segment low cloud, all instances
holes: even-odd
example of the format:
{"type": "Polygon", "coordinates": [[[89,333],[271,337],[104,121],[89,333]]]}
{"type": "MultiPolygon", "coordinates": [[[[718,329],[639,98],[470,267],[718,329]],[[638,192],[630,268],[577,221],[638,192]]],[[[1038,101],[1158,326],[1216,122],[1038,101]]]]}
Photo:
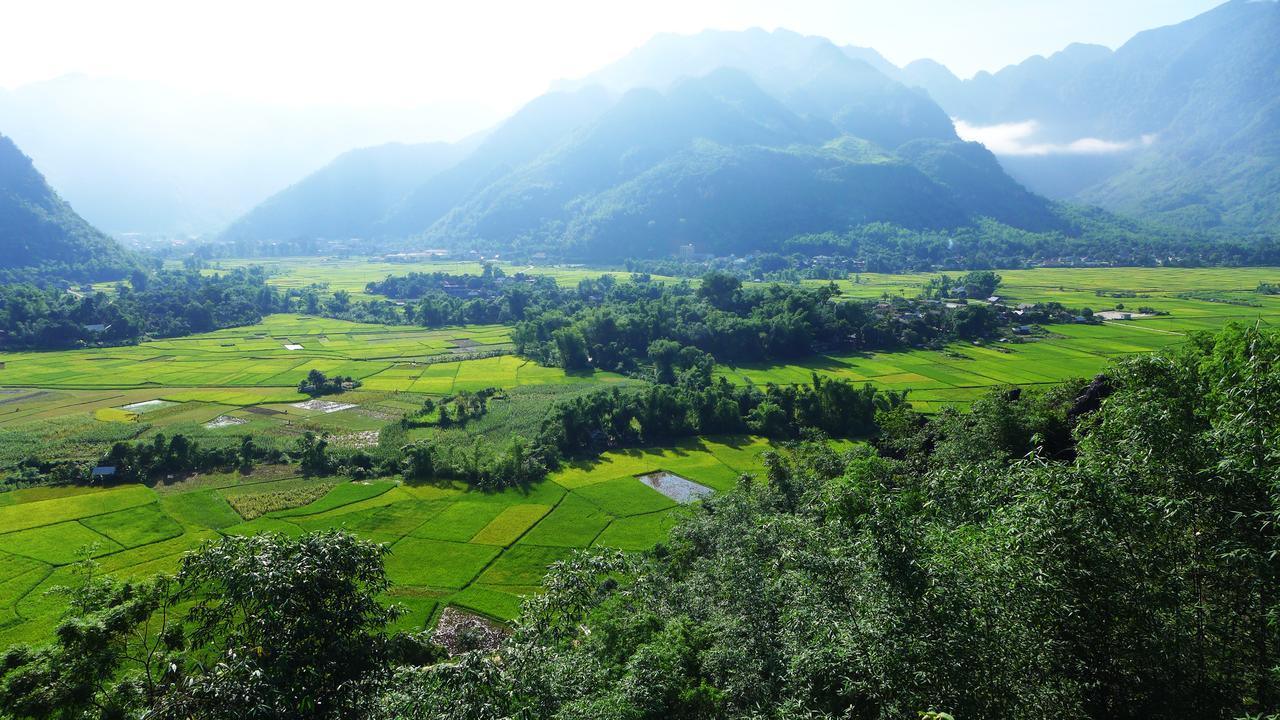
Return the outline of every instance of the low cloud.
{"type": "Polygon", "coordinates": [[[1052,143],[1035,140],[1041,127],[1036,120],[982,126],[974,125],[958,119],[953,119],[957,133],[963,140],[980,142],[997,155],[1022,156],[1040,156],[1060,154],[1091,155],[1113,154],[1151,145],[1155,140],[1155,135],[1145,135],[1136,140],[1116,141],[1085,137],[1065,143],[1052,143]]]}

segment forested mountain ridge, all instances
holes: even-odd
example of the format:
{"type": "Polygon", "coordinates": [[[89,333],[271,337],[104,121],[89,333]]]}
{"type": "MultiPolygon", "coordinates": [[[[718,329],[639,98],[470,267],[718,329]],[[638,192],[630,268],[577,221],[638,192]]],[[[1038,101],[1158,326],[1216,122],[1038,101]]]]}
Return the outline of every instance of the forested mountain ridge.
{"type": "Polygon", "coordinates": [[[91,280],[120,278],[135,266],[133,258],[112,239],[85,221],[48,184],[29,158],[6,136],[0,134],[0,250],[0,277],[12,279],[31,272],[68,279],[91,280]]]}
{"type": "MultiPolygon", "coordinates": [[[[634,255],[663,256],[691,243],[698,252],[738,253],[774,247],[797,235],[845,231],[873,223],[887,223],[913,231],[948,232],[989,220],[1026,232],[1080,233],[1051,203],[1030,193],[1007,176],[986,149],[960,141],[946,113],[921,91],[911,90],[826,40],[784,32],[749,31],[660,38],[618,64],[629,66],[621,81],[605,71],[535,100],[482,140],[471,154],[403,196],[382,221],[342,230],[363,236],[466,249],[532,251],[604,262],[634,255]]],[[[255,230],[260,241],[308,231],[301,223],[292,227],[255,230]]],[[[237,223],[226,237],[246,240],[246,223],[237,223]]]]}
{"type": "Polygon", "coordinates": [[[1023,127],[1001,151],[1001,160],[1014,176],[1041,193],[1097,205],[1122,213],[1190,227],[1273,231],[1280,227],[1280,38],[1280,4],[1272,1],[1233,0],[1185,22],[1140,33],[1113,52],[1102,46],[1074,44],[1046,58],[1037,56],[994,73],[983,73],[963,81],[930,60],[907,65],[897,76],[902,82],[923,88],[953,116],[975,126],[1010,124],[1023,127]]]}

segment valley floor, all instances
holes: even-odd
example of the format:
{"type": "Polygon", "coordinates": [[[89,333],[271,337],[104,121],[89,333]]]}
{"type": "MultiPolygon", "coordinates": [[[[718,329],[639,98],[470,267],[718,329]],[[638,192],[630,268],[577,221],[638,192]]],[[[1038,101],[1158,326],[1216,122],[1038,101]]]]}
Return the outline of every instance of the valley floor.
{"type": "MultiPolygon", "coordinates": [[[[80,548],[88,547],[106,572],[134,578],[174,569],[182,553],[219,534],[277,530],[288,534],[339,526],[390,545],[391,598],[411,609],[401,625],[422,628],[447,604],[504,620],[516,615],[521,597],[535,590],[547,566],[577,547],[607,546],[639,551],[661,541],[679,508],[637,477],[661,469],[718,491],[729,490],[741,474],[758,472],[766,440],[716,436],[659,448],[610,453],[593,462],[571,465],[529,490],[484,494],[455,485],[416,485],[391,479],[363,483],[298,477],[292,467],[263,467],[253,473],[207,476],[154,486],[35,488],[0,494],[0,643],[48,638],[63,600],[45,591],[68,580],[80,548]]],[[[510,414],[540,414],[555,398],[603,384],[632,382],[610,373],[571,374],[512,355],[509,328],[499,326],[433,329],[369,325],[293,315],[274,315],[259,325],[120,348],[0,354],[0,472],[11,472],[28,455],[92,462],[116,441],[180,433],[206,443],[234,443],[243,435],[284,448],[307,430],[326,436],[334,446],[375,446],[384,430],[431,397],[492,387],[512,393],[510,414]],[[358,378],[364,386],[333,398],[337,406],[306,405],[295,387],[311,369],[358,378]]],[[[994,386],[1044,384],[1096,374],[1112,358],[1184,342],[1188,333],[1234,323],[1280,323],[1280,297],[1255,293],[1260,282],[1280,283],[1280,269],[1125,269],[1004,270],[1000,301],[1009,305],[1055,301],[1072,308],[1138,313],[1139,308],[1165,313],[1153,317],[1045,327],[1049,334],[1027,343],[955,344],[945,351],[823,356],[792,364],[718,367],[716,371],[736,383],[809,383],[814,373],[910,392],[908,399],[921,412],[965,405],[994,386]]],[[[273,283],[322,282],[354,289],[389,272],[466,269],[454,264],[394,265],[339,261],[302,266],[278,260],[273,283]]],[[[930,275],[861,275],[838,284],[846,297],[914,296],[930,275]]],[[[475,437],[500,437],[540,417],[507,417],[500,399],[491,417],[479,420],[475,437]]],[[[571,284],[589,271],[554,268],[558,280],[571,284]]]]}

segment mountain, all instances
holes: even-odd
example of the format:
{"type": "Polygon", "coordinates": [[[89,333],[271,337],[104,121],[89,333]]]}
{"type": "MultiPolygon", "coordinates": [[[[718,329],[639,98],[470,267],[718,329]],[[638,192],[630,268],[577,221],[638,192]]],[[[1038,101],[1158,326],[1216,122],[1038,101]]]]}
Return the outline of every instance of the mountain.
{"type": "Polygon", "coordinates": [[[399,200],[388,214],[371,232],[379,236],[402,237],[418,233],[435,223],[452,208],[500,177],[528,163],[607,110],[615,99],[600,87],[593,86],[574,91],[552,92],[535,99],[489,133],[477,148],[455,166],[431,178],[399,200]]]}
{"type": "Polygon", "coordinates": [[[392,143],[344,153],[321,169],[274,195],[234,222],[220,236],[229,241],[299,238],[344,239],[365,234],[388,214],[402,197],[460,159],[469,147],[464,144],[432,143],[410,145],[392,143]]]}
{"type": "Polygon", "coordinates": [[[792,236],[887,222],[918,230],[965,227],[984,216],[1030,230],[1067,229],[1047,201],[1028,192],[1006,176],[993,156],[979,145],[959,142],[943,112],[932,103],[837,50],[826,65],[808,65],[790,84],[774,73],[778,96],[767,92],[744,71],[720,69],[701,77],[678,79],[663,92],[661,83],[647,83],[630,91],[597,120],[533,162],[503,176],[450,211],[422,235],[427,244],[455,243],[489,248],[514,247],[559,251],[582,259],[607,260],[633,255],[665,255],[690,242],[701,251],[725,254],[773,248],[792,236]]]}
{"type": "Polygon", "coordinates": [[[68,279],[98,280],[120,278],[134,267],[134,259],[114,241],[81,218],[48,184],[29,158],[6,136],[0,134],[0,250],[0,276],[8,280],[25,279],[33,273],[58,276],[68,279]]]}
{"type": "Polygon", "coordinates": [[[1035,57],[994,74],[983,73],[962,82],[931,63],[914,63],[901,71],[903,81],[922,87],[953,116],[964,122],[970,136],[983,139],[998,152],[1007,169],[1030,187],[1044,193],[1182,227],[1252,232],[1280,230],[1280,4],[1275,0],[1233,0],[1185,22],[1140,33],[1114,52],[1099,46],[1073,45],[1047,58],[1035,57]]]}
{"type": "Polygon", "coordinates": [[[0,93],[0,125],[39,165],[56,188],[93,224],[112,234],[180,235],[213,234],[260,202],[347,150],[395,141],[414,143],[462,138],[497,119],[490,110],[467,104],[447,103],[410,107],[291,106],[205,95],[159,84],[79,75],[70,75],[0,93]]]}
{"type": "Polygon", "coordinates": [[[322,173],[324,194],[305,192],[318,178],[305,180],[232,225],[223,238],[260,240],[334,232],[424,245],[468,249],[538,251],[578,259],[613,260],[639,255],[667,255],[690,243],[700,251],[725,254],[777,248],[796,235],[846,231],[872,223],[888,223],[908,230],[949,232],[991,221],[1028,232],[1078,233],[1053,203],[1030,192],[1008,176],[988,149],[960,140],[947,113],[922,90],[907,87],[881,70],[899,71],[875,52],[783,31],[709,32],[688,36],[662,35],[618,62],[580,80],[562,82],[487,134],[468,155],[393,200],[403,184],[371,183],[368,175],[335,166],[322,173]],[[308,208],[326,200],[330,204],[310,218],[308,208]],[[263,216],[287,219],[276,226],[257,221],[263,216]],[[359,196],[357,212],[343,196],[359,196]],[[375,184],[376,203],[362,192],[375,184]],[[388,207],[385,217],[369,223],[378,210],[388,207]]]}

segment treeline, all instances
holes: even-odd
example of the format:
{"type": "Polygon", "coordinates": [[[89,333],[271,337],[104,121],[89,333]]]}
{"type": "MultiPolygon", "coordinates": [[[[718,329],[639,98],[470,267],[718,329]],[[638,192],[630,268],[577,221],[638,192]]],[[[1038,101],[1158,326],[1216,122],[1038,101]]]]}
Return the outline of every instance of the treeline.
{"type": "Polygon", "coordinates": [[[667,258],[657,259],[629,259],[624,262],[625,269],[635,274],[658,275],[676,277],[698,277],[710,271],[729,273],[743,280],[771,282],[797,282],[803,280],[842,280],[864,269],[864,263],[845,255],[813,255],[797,253],[783,254],[772,252],[763,252],[740,257],[717,257],[702,259],[667,258]]]}
{"type": "Polygon", "coordinates": [[[539,443],[570,457],[621,447],[655,445],[676,439],[704,435],[750,433],[776,439],[797,439],[805,430],[817,430],[834,437],[868,437],[876,432],[875,414],[903,405],[905,393],[888,392],[842,380],[824,379],[814,373],[811,385],[789,386],[733,386],[723,379],[703,384],[653,385],[638,390],[604,390],[558,404],[547,417],[539,443]]]}
{"type": "Polygon", "coordinates": [[[172,337],[259,322],[264,314],[286,310],[292,303],[274,288],[266,284],[262,269],[256,267],[207,276],[190,270],[165,270],[152,274],[136,271],[128,283],[117,283],[112,294],[100,291],[78,294],[53,288],[42,289],[32,285],[0,285],[0,347],[7,349],[63,349],[95,343],[114,344],[133,343],[145,337],[172,337]]]}
{"type": "Polygon", "coordinates": [[[1000,312],[978,305],[957,308],[900,297],[872,301],[843,298],[836,284],[745,286],[736,274],[718,271],[705,273],[696,285],[688,282],[662,283],[638,273],[625,283],[610,275],[582,279],[575,288],[561,288],[549,277],[504,276],[499,269],[487,268],[483,276],[434,273],[391,277],[368,286],[370,293],[388,293],[407,302],[402,307],[382,300],[354,303],[341,292],[313,309],[343,319],[436,326],[502,322],[515,324],[512,336],[518,353],[544,363],[574,370],[593,368],[626,373],[641,371],[659,361],[654,343],[670,342],[708,354],[719,363],[742,363],[803,358],[819,352],[939,347],[952,340],[991,338],[1012,321],[1000,312]]]}
{"type": "MultiPolygon", "coordinates": [[[[568,460],[595,456],[607,450],[658,445],[674,440],[705,435],[749,433],[780,440],[795,440],[813,430],[841,438],[871,437],[877,432],[876,414],[902,406],[907,394],[877,390],[869,385],[814,375],[811,384],[794,386],[734,386],[723,379],[712,382],[709,364],[695,372],[684,373],[672,384],[645,384],[624,389],[604,388],[553,404],[536,432],[529,437],[514,436],[501,443],[436,444],[426,440],[407,440],[407,430],[424,427],[453,428],[485,416],[492,389],[425,402],[422,410],[381,431],[378,446],[358,449],[333,447],[323,435],[305,431],[287,448],[259,446],[250,436],[242,436],[239,445],[206,446],[179,433],[171,437],[158,434],[145,441],[116,443],[96,464],[111,469],[110,475],[92,478],[94,483],[145,482],[166,475],[251,469],[256,463],[293,463],[308,476],[342,475],[358,480],[399,475],[411,481],[461,480],[482,491],[526,486],[540,481],[568,460]]],[[[82,468],[75,480],[81,480],[89,470],[82,468]]]]}
{"type": "Polygon", "coordinates": [[[715,271],[702,277],[697,289],[688,284],[623,283],[603,287],[584,280],[579,302],[530,314],[515,326],[512,336],[519,354],[572,370],[595,368],[626,373],[656,363],[655,343],[666,341],[707,353],[720,363],[744,363],[798,359],[822,352],[901,349],[908,347],[939,346],[951,340],[993,337],[1007,319],[990,308],[979,305],[950,308],[942,304],[903,298],[868,301],[843,299],[835,284],[744,286],[736,276],[715,271]]]}
{"type": "Polygon", "coordinates": [[[1094,209],[1062,206],[1059,212],[1080,231],[1076,236],[1059,232],[1034,233],[987,220],[971,228],[942,231],[918,231],[887,223],[872,223],[841,233],[830,232],[792,237],[781,245],[784,254],[835,256],[858,261],[866,271],[888,273],[1022,268],[1045,264],[1101,263],[1122,266],[1158,266],[1273,265],[1280,261],[1280,245],[1274,237],[1260,236],[1248,238],[1192,233],[1124,219],[1094,209]]]}

